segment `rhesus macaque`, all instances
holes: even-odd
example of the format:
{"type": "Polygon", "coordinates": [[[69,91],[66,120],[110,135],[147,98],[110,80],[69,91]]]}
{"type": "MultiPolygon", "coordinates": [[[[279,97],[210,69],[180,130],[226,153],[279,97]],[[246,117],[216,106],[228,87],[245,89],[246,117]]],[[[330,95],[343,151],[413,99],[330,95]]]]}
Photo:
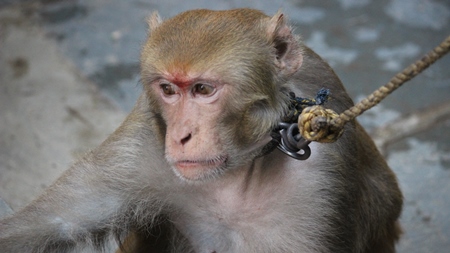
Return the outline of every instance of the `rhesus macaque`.
{"type": "Polygon", "coordinates": [[[150,33],[141,53],[141,75],[144,91],[130,114],[123,123],[107,140],[76,163],[39,198],[16,214],[0,221],[0,252],[75,252],[91,247],[91,252],[104,250],[103,246],[111,240],[119,240],[121,252],[196,252],[200,253],[249,252],[343,252],[386,253],[395,252],[394,245],[400,232],[397,222],[402,206],[402,196],[393,173],[382,158],[369,137],[357,122],[347,124],[343,135],[337,142],[329,144],[310,143],[311,157],[306,160],[296,160],[275,149],[266,149],[271,142],[270,133],[288,110],[288,93],[293,92],[300,97],[313,97],[322,86],[332,92],[332,98],[324,105],[340,113],[354,104],[331,68],[293,34],[282,12],[270,17],[250,8],[225,11],[194,10],[183,13],[163,22],[156,13],[149,19],[150,33]]]}

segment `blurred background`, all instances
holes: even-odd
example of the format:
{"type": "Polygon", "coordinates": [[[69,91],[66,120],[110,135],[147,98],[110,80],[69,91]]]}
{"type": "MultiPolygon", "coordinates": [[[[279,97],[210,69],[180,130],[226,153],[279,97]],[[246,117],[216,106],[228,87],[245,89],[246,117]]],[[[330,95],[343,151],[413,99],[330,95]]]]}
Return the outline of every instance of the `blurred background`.
{"type": "MultiPolygon", "coordinates": [[[[253,0],[163,1],[145,0],[0,0],[0,197],[16,210],[28,203],[63,172],[77,157],[98,144],[117,127],[132,107],[141,89],[139,82],[139,52],[147,34],[146,17],[156,9],[164,19],[190,9],[205,8],[218,10],[245,7],[260,9],[271,16],[281,9],[304,42],[330,63],[355,101],[360,100],[385,83],[395,74],[433,48],[450,35],[450,0],[253,0]]],[[[375,139],[398,178],[405,197],[405,204],[401,220],[404,234],[398,246],[399,252],[450,252],[450,96],[450,55],[445,57],[389,97],[378,106],[358,118],[375,139]]]]}

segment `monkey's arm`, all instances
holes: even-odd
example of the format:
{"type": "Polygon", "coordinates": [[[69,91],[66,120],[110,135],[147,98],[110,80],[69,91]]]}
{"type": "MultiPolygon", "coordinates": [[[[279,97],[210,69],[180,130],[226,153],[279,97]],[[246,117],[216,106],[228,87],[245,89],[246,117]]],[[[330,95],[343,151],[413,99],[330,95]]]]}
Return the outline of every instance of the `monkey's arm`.
{"type": "MultiPolygon", "coordinates": [[[[91,152],[75,164],[58,179],[43,195],[19,212],[0,221],[0,248],[3,253],[16,252],[66,252],[78,245],[84,245],[99,247],[110,237],[111,233],[125,233],[134,217],[130,214],[136,206],[134,196],[138,190],[142,194],[143,189],[139,189],[135,186],[144,182],[150,183],[144,174],[157,178],[157,173],[151,173],[153,166],[147,164],[146,171],[141,170],[144,163],[152,162],[156,166],[160,162],[155,158],[161,155],[149,144],[155,140],[151,132],[142,129],[143,122],[138,122],[140,110],[135,109],[118,130],[107,139],[102,145],[91,152]],[[143,151],[137,151],[143,145],[150,145],[143,151]]],[[[149,186],[146,190],[144,198],[139,201],[152,201],[152,191],[153,187],[149,186]]]]}
{"type": "MultiPolygon", "coordinates": [[[[104,182],[100,182],[93,188],[93,183],[87,182],[82,177],[89,177],[81,175],[80,170],[89,171],[89,169],[77,165],[63,175],[56,183],[34,202],[14,215],[0,221],[0,247],[4,253],[13,252],[65,252],[74,247],[79,242],[90,244],[99,243],[93,240],[103,241],[108,231],[112,229],[115,213],[120,207],[121,200],[116,196],[110,193],[104,195],[104,182]]],[[[95,179],[90,179],[91,182],[96,181],[95,179]]]]}

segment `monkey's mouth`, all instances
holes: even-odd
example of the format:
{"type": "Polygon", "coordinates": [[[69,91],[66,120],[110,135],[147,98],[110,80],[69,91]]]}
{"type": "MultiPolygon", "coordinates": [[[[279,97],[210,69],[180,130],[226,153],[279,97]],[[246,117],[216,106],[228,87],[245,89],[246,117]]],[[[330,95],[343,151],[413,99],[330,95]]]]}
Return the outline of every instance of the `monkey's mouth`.
{"type": "Polygon", "coordinates": [[[177,174],[183,178],[190,180],[200,180],[204,178],[209,178],[215,174],[219,174],[226,166],[227,160],[227,156],[222,155],[211,159],[199,160],[180,160],[175,162],[174,165],[177,171],[177,174]]]}
{"type": "Polygon", "coordinates": [[[218,156],[212,159],[202,160],[180,160],[175,163],[175,166],[179,168],[187,168],[185,169],[192,168],[199,168],[197,167],[212,168],[221,167],[225,164],[227,160],[227,156],[218,156]]]}

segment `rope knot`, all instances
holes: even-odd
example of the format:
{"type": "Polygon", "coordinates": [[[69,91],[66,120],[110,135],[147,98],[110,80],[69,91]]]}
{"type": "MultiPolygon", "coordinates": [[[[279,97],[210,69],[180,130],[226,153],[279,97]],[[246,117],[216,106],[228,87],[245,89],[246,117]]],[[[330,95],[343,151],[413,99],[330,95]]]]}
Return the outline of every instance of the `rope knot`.
{"type": "Polygon", "coordinates": [[[326,109],[320,105],[314,105],[316,106],[311,106],[304,109],[299,117],[298,121],[298,125],[301,136],[309,141],[315,141],[324,143],[328,143],[336,141],[343,133],[343,127],[339,127],[333,124],[332,125],[332,120],[339,117],[337,113],[330,109],[326,109]]]}

